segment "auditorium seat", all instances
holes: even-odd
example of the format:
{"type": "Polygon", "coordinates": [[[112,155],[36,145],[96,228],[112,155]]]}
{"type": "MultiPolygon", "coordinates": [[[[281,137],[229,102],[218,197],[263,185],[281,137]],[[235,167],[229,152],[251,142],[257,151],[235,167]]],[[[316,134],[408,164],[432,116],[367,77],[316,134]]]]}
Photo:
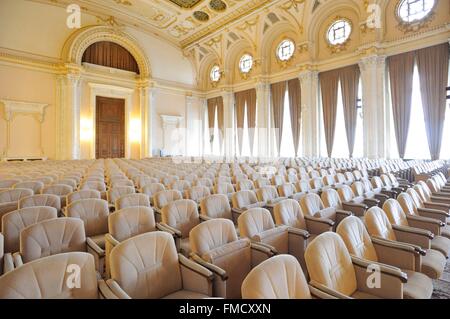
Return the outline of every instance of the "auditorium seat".
{"type": "Polygon", "coordinates": [[[34,195],[26,197],[20,199],[18,203],[18,207],[19,209],[29,207],[44,206],[48,206],[53,207],[57,210],[59,215],[61,212],[61,201],[59,196],[51,194],[40,194],[38,195],[34,195]]]}
{"type": "Polygon", "coordinates": [[[172,236],[164,232],[149,232],[130,238],[118,244],[111,252],[110,260],[111,264],[111,278],[106,282],[113,293],[120,299],[154,299],[158,298],[175,299],[200,299],[212,296],[213,273],[207,269],[177,253],[172,236]]]}
{"type": "Polygon", "coordinates": [[[135,188],[130,186],[116,186],[118,187],[113,187],[108,190],[107,193],[107,199],[109,206],[110,210],[114,210],[115,206],[116,200],[125,195],[132,194],[136,193],[135,192],[135,188]]]}
{"type": "Polygon", "coordinates": [[[341,211],[331,207],[326,208],[323,203],[321,199],[317,194],[313,193],[309,193],[304,196],[300,199],[300,205],[302,210],[305,215],[315,219],[318,222],[322,223],[324,228],[329,228],[329,230],[335,229],[335,228],[344,218],[348,216],[348,212],[341,211]]]}
{"type": "Polygon", "coordinates": [[[280,197],[278,193],[277,188],[274,186],[264,186],[264,187],[257,189],[256,192],[257,198],[259,202],[264,202],[266,207],[272,210],[274,205],[279,202],[283,200],[287,199],[287,197],[280,197]]]}
{"type": "Polygon", "coordinates": [[[267,203],[258,201],[257,197],[254,191],[250,190],[245,190],[241,191],[238,191],[232,194],[231,200],[232,200],[232,211],[238,215],[248,209],[256,207],[263,207],[267,203]]]}
{"type": "Polygon", "coordinates": [[[197,205],[194,201],[186,199],[181,199],[170,202],[161,209],[161,215],[162,219],[161,226],[170,230],[176,234],[176,246],[178,251],[187,257],[189,257],[191,250],[189,242],[189,233],[191,229],[200,223],[200,217],[199,217],[197,205]]]}
{"type": "Polygon", "coordinates": [[[144,194],[136,193],[132,193],[130,194],[124,195],[116,199],[115,204],[115,210],[120,210],[129,207],[135,206],[139,206],[150,207],[150,203],[148,195],[144,194]]]}
{"type": "Polygon", "coordinates": [[[148,195],[150,200],[150,204],[153,206],[154,204],[153,199],[153,195],[158,192],[163,191],[165,190],[165,186],[163,184],[159,183],[151,183],[145,185],[140,189],[140,193],[142,193],[148,195]]]}
{"type": "Polygon", "coordinates": [[[380,207],[372,207],[366,214],[365,223],[369,235],[373,238],[381,239],[389,243],[398,244],[399,247],[404,247],[408,250],[410,249],[406,247],[412,247],[420,254],[420,258],[416,258],[416,269],[420,269],[421,272],[434,279],[440,278],[444,270],[446,259],[444,255],[440,252],[430,248],[430,238],[423,237],[419,234],[416,235],[412,232],[407,232],[390,222],[385,212],[380,207]]]}
{"type": "Polygon", "coordinates": [[[19,251],[20,245],[20,234],[23,229],[31,225],[44,220],[57,218],[57,211],[54,207],[44,206],[39,206],[33,207],[24,208],[7,213],[2,218],[1,231],[4,237],[4,249],[6,253],[13,253],[19,251]]]}
{"type": "Polygon", "coordinates": [[[71,193],[73,192],[73,188],[71,186],[60,184],[53,184],[55,185],[48,186],[43,188],[41,193],[44,194],[51,194],[59,196],[62,208],[66,206],[66,196],[71,193]]]}
{"type": "Polygon", "coordinates": [[[287,198],[294,199],[298,201],[305,193],[301,192],[297,192],[297,189],[296,189],[294,184],[290,183],[284,183],[286,184],[279,185],[277,188],[278,192],[281,197],[287,198]]]}
{"type": "Polygon", "coordinates": [[[205,186],[193,186],[185,191],[185,197],[186,199],[190,199],[194,201],[198,204],[199,204],[202,199],[210,195],[210,188],[205,186]]]}
{"type": "Polygon", "coordinates": [[[379,176],[373,176],[371,180],[372,186],[375,191],[378,192],[378,191],[390,197],[391,198],[396,198],[399,192],[392,189],[387,189],[379,176]]]}
{"type": "Polygon", "coordinates": [[[235,217],[231,209],[229,201],[226,195],[220,194],[213,194],[202,199],[200,203],[200,217],[202,220],[206,220],[218,218],[230,219],[233,223],[237,224],[237,216],[235,217]]]}
{"type": "Polygon", "coordinates": [[[251,243],[249,239],[239,239],[235,230],[234,224],[229,220],[225,219],[214,219],[204,222],[193,228],[190,233],[190,243],[192,250],[191,258],[200,265],[208,269],[214,273],[213,296],[231,299],[241,298],[241,286],[243,281],[252,268],[256,266],[268,258],[272,257],[273,253],[266,247],[256,243],[251,243]]]}
{"type": "Polygon", "coordinates": [[[0,277],[0,299],[81,299],[114,298],[114,296],[106,285],[103,280],[98,280],[95,269],[93,256],[84,252],[71,252],[54,255],[35,260],[20,267],[0,277]],[[54,284],[56,283],[68,283],[66,284],[54,284]]]}
{"type": "Polygon", "coordinates": [[[129,207],[118,210],[108,215],[108,232],[105,236],[105,260],[106,278],[110,278],[110,261],[109,261],[111,250],[121,242],[127,239],[143,233],[155,231],[156,227],[153,210],[152,208],[140,206],[141,207],[129,207]]]}
{"type": "Polygon", "coordinates": [[[404,272],[407,276],[407,282],[403,284],[403,297],[407,299],[430,299],[433,291],[433,284],[431,279],[424,274],[420,273],[422,264],[415,259],[420,259],[420,253],[412,246],[400,245],[380,239],[370,237],[362,221],[354,215],[343,220],[337,228],[336,233],[341,236],[351,256],[357,257],[369,262],[377,262],[397,269],[395,270],[404,272]]]}
{"type": "Polygon", "coordinates": [[[309,286],[301,267],[298,261],[293,256],[287,255],[277,255],[266,260],[251,270],[242,283],[241,292],[243,299],[310,299],[314,298],[327,299],[334,299],[333,297],[314,288],[309,286]]]}
{"type": "Polygon", "coordinates": [[[370,182],[366,180],[367,184],[364,183],[364,181],[355,181],[351,186],[351,188],[356,197],[361,197],[365,199],[366,199],[369,204],[370,207],[375,206],[375,204],[380,207],[384,204],[384,202],[390,198],[386,195],[382,194],[378,194],[376,193],[372,190],[370,182]]]}
{"type": "Polygon", "coordinates": [[[84,222],[85,232],[87,239],[87,246],[88,252],[94,255],[96,268],[99,271],[100,275],[104,275],[104,260],[105,254],[104,250],[105,246],[105,235],[108,231],[108,217],[109,213],[108,202],[102,199],[82,199],[72,203],[68,206],[66,211],[68,217],[80,218],[84,222]]]}
{"type": "Polygon", "coordinates": [[[7,213],[18,209],[18,204],[20,199],[33,195],[33,191],[30,189],[26,189],[18,188],[16,189],[10,189],[0,192],[0,227],[1,225],[1,219],[3,215],[7,213]]]}
{"type": "Polygon", "coordinates": [[[34,194],[39,194],[41,193],[43,188],[44,188],[44,184],[42,182],[36,181],[24,181],[15,184],[11,187],[14,188],[30,189],[32,190],[34,194]]]}
{"type": "Polygon", "coordinates": [[[229,183],[216,183],[214,186],[214,193],[217,194],[223,194],[227,196],[230,201],[231,201],[232,194],[236,191],[235,190],[233,184],[229,183]]]}
{"type": "Polygon", "coordinates": [[[165,191],[160,191],[155,193],[153,196],[153,206],[155,214],[155,218],[156,222],[160,222],[162,220],[161,215],[161,211],[164,206],[173,201],[183,199],[182,193],[180,191],[176,190],[163,190],[165,191]]]}
{"type": "Polygon", "coordinates": [[[403,286],[407,281],[407,275],[397,268],[391,267],[375,262],[368,262],[355,256],[351,256],[342,239],[338,234],[331,232],[326,232],[316,237],[308,246],[305,253],[306,264],[311,278],[310,285],[317,289],[340,299],[371,299],[378,298],[399,299],[403,298],[403,286]],[[369,276],[373,273],[368,269],[375,266],[380,270],[380,286],[370,287],[367,284],[370,280],[369,276]]]}
{"type": "Polygon", "coordinates": [[[0,180],[0,188],[11,188],[16,184],[22,182],[22,180],[20,179],[2,179],[4,180],[0,180]]]}
{"type": "Polygon", "coordinates": [[[106,186],[104,182],[102,181],[83,181],[83,182],[80,187],[80,190],[94,190],[99,191],[101,195],[101,199],[107,199],[106,196],[106,186]]]}
{"type": "Polygon", "coordinates": [[[81,191],[76,191],[71,193],[67,195],[67,205],[69,205],[73,202],[82,199],[101,199],[101,194],[99,191],[95,190],[79,190],[81,191]]]}
{"type": "Polygon", "coordinates": [[[364,207],[358,204],[348,203],[343,203],[340,198],[338,192],[334,189],[327,189],[322,192],[321,199],[323,203],[326,208],[333,208],[337,210],[342,216],[346,215],[349,216],[353,214],[358,216],[362,216],[365,210],[365,205],[364,207]]]}
{"type": "Polygon", "coordinates": [[[255,186],[253,182],[253,181],[246,179],[247,180],[242,180],[237,182],[236,185],[236,190],[238,191],[242,191],[249,190],[253,191],[255,190],[255,186]]]}

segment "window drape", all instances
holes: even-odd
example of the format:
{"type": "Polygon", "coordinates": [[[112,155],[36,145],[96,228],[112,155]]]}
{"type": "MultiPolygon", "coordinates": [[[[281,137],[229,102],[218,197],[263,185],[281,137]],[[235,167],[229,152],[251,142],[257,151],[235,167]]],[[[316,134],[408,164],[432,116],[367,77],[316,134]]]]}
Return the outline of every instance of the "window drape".
{"type": "Polygon", "coordinates": [[[256,119],[256,91],[255,89],[251,89],[247,91],[247,121],[249,133],[249,137],[250,147],[251,154],[253,154],[254,139],[255,135],[256,119]]]}
{"type": "Polygon", "coordinates": [[[283,128],[283,119],[284,105],[286,89],[286,80],[281,82],[271,84],[271,90],[272,110],[273,120],[275,131],[275,135],[278,154],[280,154],[281,142],[281,135],[283,128]]]}
{"type": "Polygon", "coordinates": [[[293,139],[294,144],[295,156],[297,156],[299,144],[301,124],[301,91],[300,82],[298,78],[296,78],[288,81],[288,91],[290,110],[291,127],[293,139]]]}
{"type": "Polygon", "coordinates": [[[236,124],[237,130],[238,144],[239,154],[242,154],[243,140],[243,130],[244,124],[245,108],[245,104],[247,96],[247,92],[246,91],[242,91],[240,92],[236,92],[235,95],[235,102],[236,124]]]}
{"type": "Polygon", "coordinates": [[[213,147],[214,135],[215,113],[216,109],[216,98],[212,98],[207,100],[207,107],[208,119],[209,135],[210,139],[211,149],[211,151],[213,147]]]}
{"type": "Polygon", "coordinates": [[[319,73],[319,79],[321,88],[321,92],[323,109],[323,117],[324,123],[325,139],[327,147],[327,151],[328,157],[331,157],[333,147],[336,122],[337,103],[337,99],[339,78],[339,70],[334,70],[330,71],[319,73]]]}
{"type": "Polygon", "coordinates": [[[353,65],[346,67],[339,70],[341,83],[342,95],[344,111],[344,115],[346,132],[349,152],[349,156],[353,158],[353,153],[355,142],[355,135],[357,120],[357,107],[358,91],[360,74],[360,70],[358,65],[353,65]]]}
{"type": "Polygon", "coordinates": [[[218,127],[219,129],[219,142],[221,150],[221,152],[223,147],[224,131],[224,109],[223,98],[224,97],[220,96],[216,98],[217,108],[218,127]]]}

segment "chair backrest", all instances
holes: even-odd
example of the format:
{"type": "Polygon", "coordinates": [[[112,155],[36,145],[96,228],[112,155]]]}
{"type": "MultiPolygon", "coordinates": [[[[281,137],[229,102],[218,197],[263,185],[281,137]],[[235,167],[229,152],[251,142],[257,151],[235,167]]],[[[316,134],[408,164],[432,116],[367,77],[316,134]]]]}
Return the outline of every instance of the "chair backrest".
{"type": "MultiPolygon", "coordinates": [[[[400,204],[397,200],[393,199],[388,199],[383,205],[383,209],[392,225],[396,225],[403,226],[408,226],[408,222],[406,216],[406,215],[400,204]]],[[[409,200],[410,198],[408,194],[409,200]]]]}
{"type": "Polygon", "coordinates": [[[1,231],[5,238],[4,237],[5,252],[10,253],[18,252],[20,247],[20,232],[26,227],[44,220],[57,218],[57,211],[54,207],[44,206],[39,206],[37,207],[31,207],[25,208],[8,213],[3,216],[1,225],[2,225],[1,231]]]}
{"type": "Polygon", "coordinates": [[[247,190],[242,190],[244,191],[239,191],[233,194],[232,197],[232,206],[235,208],[241,208],[252,204],[257,203],[257,198],[254,192],[255,191],[247,190]]]}
{"type": "Polygon", "coordinates": [[[256,191],[258,200],[261,201],[267,202],[268,201],[278,198],[278,194],[277,190],[275,186],[264,186],[256,191]]]}
{"type": "Polygon", "coordinates": [[[14,184],[13,188],[22,188],[29,189],[33,190],[34,194],[40,194],[43,188],[44,188],[44,184],[42,182],[36,181],[23,181],[25,182],[21,182],[14,184]]]}
{"type": "Polygon", "coordinates": [[[341,236],[350,254],[363,259],[371,261],[377,262],[378,260],[377,254],[374,246],[372,243],[370,236],[360,218],[354,216],[350,216],[343,219],[336,229],[336,233],[341,236]]]}
{"type": "Polygon", "coordinates": [[[172,182],[170,185],[170,189],[174,190],[178,190],[178,191],[182,192],[186,190],[191,187],[191,183],[189,181],[185,180],[179,180],[172,182]]]}
{"type": "Polygon", "coordinates": [[[86,251],[86,239],[83,221],[77,218],[72,218],[64,217],[62,218],[48,219],[29,226],[22,230],[20,234],[20,252],[25,263],[41,258],[60,253],[75,251],[86,251]]]}
{"type": "Polygon", "coordinates": [[[169,203],[163,207],[161,211],[162,222],[181,231],[182,238],[186,238],[189,237],[189,233],[192,228],[199,224],[199,216],[198,212],[197,205],[194,201],[185,199],[181,199],[169,203]]]}
{"type": "Polygon", "coordinates": [[[186,191],[187,195],[188,198],[194,200],[194,201],[198,201],[210,195],[210,190],[208,187],[204,186],[193,186],[186,191]]]}
{"type": "Polygon", "coordinates": [[[338,234],[331,232],[325,232],[315,238],[307,247],[305,253],[305,257],[306,263],[311,280],[341,293],[345,295],[350,296],[357,290],[357,284],[356,275],[350,255],[342,239],[338,234]]]}
{"type": "Polygon", "coordinates": [[[415,215],[419,216],[418,209],[422,207],[422,202],[419,195],[415,191],[414,189],[408,189],[408,192],[404,193],[401,193],[397,198],[397,200],[405,213],[405,214],[410,215],[415,215]]]}
{"type": "Polygon", "coordinates": [[[201,200],[200,204],[200,208],[201,214],[213,218],[219,218],[232,219],[232,214],[230,205],[227,196],[220,194],[216,194],[205,197],[201,200]]]}
{"type": "Polygon", "coordinates": [[[65,196],[74,191],[72,187],[68,185],[58,184],[53,184],[55,185],[48,186],[43,188],[42,193],[43,194],[53,194],[59,196],[65,196]]]}
{"type": "Polygon", "coordinates": [[[23,198],[19,201],[18,207],[19,209],[28,207],[43,206],[48,206],[53,207],[59,211],[61,210],[61,201],[59,196],[51,194],[39,194],[23,198]]]}
{"type": "Polygon", "coordinates": [[[364,185],[361,181],[357,181],[353,183],[351,187],[352,187],[352,190],[356,196],[364,196],[365,192],[366,193],[364,185]]]}
{"type": "Polygon", "coordinates": [[[101,199],[101,194],[99,191],[95,190],[91,190],[87,189],[88,190],[82,190],[74,192],[71,193],[67,195],[67,205],[68,205],[75,201],[82,199],[101,199]]]}
{"type": "Polygon", "coordinates": [[[311,216],[313,216],[325,208],[321,199],[317,194],[313,193],[309,193],[304,196],[300,199],[300,205],[302,210],[304,214],[311,216]]]}
{"type": "Polygon", "coordinates": [[[108,229],[108,219],[109,209],[107,201],[99,199],[84,199],[73,202],[67,207],[67,216],[70,217],[80,218],[84,223],[86,236],[90,237],[107,233],[108,229]]]}
{"type": "Polygon", "coordinates": [[[381,208],[377,207],[371,207],[365,214],[365,219],[364,219],[369,235],[379,237],[383,239],[394,240],[395,242],[396,237],[391,224],[385,212],[381,208]]]}
{"type": "Polygon", "coordinates": [[[141,188],[141,193],[145,194],[151,197],[156,193],[165,190],[165,188],[164,184],[158,183],[149,183],[151,184],[147,184],[141,188]]]}
{"type": "Polygon", "coordinates": [[[14,185],[22,181],[19,179],[3,179],[5,180],[0,180],[0,188],[12,188],[13,186],[14,185]]]}
{"type": "Polygon", "coordinates": [[[249,190],[254,190],[255,188],[253,181],[249,180],[242,180],[237,182],[237,189],[238,191],[249,190]]]}
{"type": "Polygon", "coordinates": [[[134,187],[126,186],[117,186],[119,187],[114,187],[110,189],[107,193],[107,197],[108,203],[112,204],[113,205],[115,204],[116,200],[125,195],[132,194],[136,193],[135,192],[135,188],[134,187]]]}
{"type": "Polygon", "coordinates": [[[108,229],[110,234],[118,241],[122,241],[142,233],[155,231],[156,227],[153,209],[149,207],[138,206],[140,207],[130,207],[124,208],[113,213],[108,216],[108,229]]]}
{"type": "Polygon", "coordinates": [[[111,278],[116,281],[125,292],[132,298],[138,299],[161,298],[182,289],[181,271],[180,270],[177,252],[172,236],[164,232],[149,232],[128,239],[122,242],[112,249],[110,257],[111,271],[111,278]]]}
{"type": "Polygon", "coordinates": [[[275,223],[278,225],[283,225],[306,230],[306,224],[303,213],[298,202],[292,199],[288,199],[282,201],[278,203],[274,206],[274,213],[275,223]]]}
{"type": "Polygon", "coordinates": [[[10,189],[3,191],[0,192],[0,204],[2,203],[17,202],[23,198],[28,197],[33,195],[33,191],[30,189],[16,188],[18,189],[10,189]]]}
{"type": "Polygon", "coordinates": [[[168,204],[170,202],[181,199],[183,198],[181,192],[177,190],[165,190],[155,193],[153,196],[153,201],[156,208],[161,208],[168,204]]]}
{"type": "Polygon", "coordinates": [[[193,252],[200,256],[202,256],[208,252],[227,244],[238,240],[238,238],[234,224],[228,219],[218,218],[216,219],[206,221],[196,226],[190,231],[189,238],[191,248],[193,252]]]}
{"type": "Polygon", "coordinates": [[[96,190],[100,192],[102,192],[106,191],[106,186],[104,182],[102,181],[86,181],[81,185],[80,190],[96,190]]]}
{"type": "Polygon", "coordinates": [[[342,209],[342,203],[338,193],[335,189],[327,189],[322,192],[321,198],[323,203],[325,207],[333,207],[337,209],[342,209]]]}
{"type": "Polygon", "coordinates": [[[69,252],[42,258],[26,264],[0,277],[0,299],[6,299],[93,299],[98,298],[98,287],[95,267],[94,258],[91,254],[83,252],[69,252]],[[69,282],[74,285],[65,284],[69,282]],[[78,274],[74,279],[74,274],[78,274]]]}
{"type": "Polygon", "coordinates": [[[217,194],[230,194],[234,192],[235,191],[234,186],[230,183],[217,183],[214,187],[214,192],[217,194]]]}
{"type": "Polygon", "coordinates": [[[247,299],[310,299],[311,297],[307,281],[299,263],[295,257],[290,255],[277,255],[266,260],[251,270],[245,279],[242,284],[242,298],[247,299]]]}
{"type": "Polygon", "coordinates": [[[124,195],[120,197],[116,200],[115,205],[116,210],[120,210],[127,207],[139,206],[143,206],[150,207],[150,203],[149,196],[145,194],[137,193],[132,193],[130,194],[124,195]]]}
{"type": "Polygon", "coordinates": [[[355,196],[355,195],[352,190],[348,185],[344,185],[338,189],[338,192],[339,196],[343,202],[348,202],[352,201],[355,196]]]}
{"type": "Polygon", "coordinates": [[[261,208],[253,208],[246,211],[239,216],[238,221],[239,232],[241,237],[246,237],[251,239],[255,236],[267,230],[275,228],[275,225],[272,218],[270,213],[267,209],[261,208]]]}

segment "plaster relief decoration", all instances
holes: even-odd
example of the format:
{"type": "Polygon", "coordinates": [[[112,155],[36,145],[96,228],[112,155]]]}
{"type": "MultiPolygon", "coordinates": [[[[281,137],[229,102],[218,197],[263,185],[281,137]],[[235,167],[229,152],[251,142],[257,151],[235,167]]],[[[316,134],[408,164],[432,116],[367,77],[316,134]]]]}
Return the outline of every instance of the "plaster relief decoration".
{"type": "Polygon", "coordinates": [[[161,150],[162,156],[175,156],[183,154],[184,142],[184,130],[180,126],[183,122],[183,117],[180,116],[166,115],[161,114],[160,116],[162,121],[163,135],[163,149],[161,150]]]}
{"type": "Polygon", "coordinates": [[[48,104],[31,102],[18,101],[3,99],[0,102],[4,107],[4,117],[6,121],[6,147],[3,151],[2,157],[30,157],[43,156],[44,154],[42,143],[42,127],[45,117],[45,110],[48,104]]]}

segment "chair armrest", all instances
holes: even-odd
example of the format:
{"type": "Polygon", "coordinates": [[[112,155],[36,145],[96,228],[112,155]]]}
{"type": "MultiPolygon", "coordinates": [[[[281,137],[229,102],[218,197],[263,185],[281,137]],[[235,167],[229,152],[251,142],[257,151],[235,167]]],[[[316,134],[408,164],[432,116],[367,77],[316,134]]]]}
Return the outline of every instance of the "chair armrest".
{"type": "Polygon", "coordinates": [[[23,261],[21,254],[19,252],[15,252],[17,253],[12,254],[13,264],[14,262],[14,268],[17,268],[23,265],[24,264],[23,261]]]}
{"type": "Polygon", "coordinates": [[[440,221],[445,224],[446,224],[448,219],[450,216],[450,214],[447,212],[442,210],[429,208],[419,208],[418,211],[421,217],[427,218],[436,219],[440,221]]]}
{"type": "Polygon", "coordinates": [[[118,299],[131,299],[131,298],[120,286],[116,281],[112,279],[108,279],[106,282],[107,286],[118,299]]]}
{"type": "Polygon", "coordinates": [[[310,237],[310,235],[308,231],[302,229],[291,227],[289,227],[288,230],[289,236],[290,234],[294,235],[299,236],[305,239],[311,238],[310,237]]]}
{"type": "Polygon", "coordinates": [[[349,211],[350,211],[356,216],[362,217],[368,208],[367,205],[363,204],[352,203],[348,202],[343,202],[342,205],[343,209],[349,211]]]}
{"type": "Polygon", "coordinates": [[[99,297],[102,299],[118,299],[118,296],[116,296],[106,283],[104,280],[100,279],[99,281],[98,279],[98,285],[99,297]]]}
{"type": "Polygon", "coordinates": [[[96,254],[100,257],[106,256],[105,255],[105,250],[103,249],[99,246],[89,237],[88,238],[87,236],[86,241],[88,248],[89,250],[89,248],[96,254]]]}
{"type": "MultiPolygon", "coordinates": [[[[424,204],[425,208],[439,210],[443,211],[448,213],[450,210],[450,204],[441,203],[431,202],[424,202],[424,204]]],[[[450,214],[449,215],[450,217],[450,214]]]]}
{"type": "Polygon", "coordinates": [[[313,299],[337,299],[339,298],[332,295],[318,289],[309,284],[308,286],[310,291],[310,293],[313,299]]]}
{"type": "Polygon", "coordinates": [[[381,193],[386,195],[390,197],[391,198],[396,198],[397,194],[397,192],[389,190],[383,189],[382,188],[381,193]]]}
{"type": "Polygon", "coordinates": [[[436,235],[440,235],[440,230],[445,224],[439,220],[425,217],[417,216],[407,215],[408,225],[411,227],[424,229],[429,231],[436,235]]]}
{"type": "Polygon", "coordinates": [[[212,220],[213,218],[210,217],[205,215],[200,214],[199,217],[201,222],[204,221],[212,220]]]}
{"type": "Polygon", "coordinates": [[[336,226],[345,218],[351,216],[353,216],[353,213],[350,211],[340,210],[336,210],[336,218],[335,222],[336,226]]]}
{"type": "MultiPolygon", "coordinates": [[[[311,280],[310,285],[310,286],[320,292],[320,294],[325,294],[332,297],[332,298],[339,299],[352,299],[351,297],[343,294],[337,291],[326,286],[315,281],[311,280]]],[[[310,292],[313,294],[313,291],[310,292]]]]}
{"type": "Polygon", "coordinates": [[[407,275],[400,270],[399,268],[386,265],[378,262],[368,261],[352,256],[352,261],[355,270],[357,282],[357,290],[368,293],[379,297],[391,299],[403,299],[403,284],[407,282],[407,275]],[[368,277],[373,275],[373,271],[367,271],[369,270],[379,270],[380,279],[379,286],[373,287],[368,287],[367,283],[372,280],[368,277]]]}
{"type": "Polygon", "coordinates": [[[378,206],[379,206],[380,200],[373,198],[365,198],[364,201],[365,205],[366,203],[369,208],[371,207],[378,206]]]}
{"type": "Polygon", "coordinates": [[[7,253],[4,255],[3,264],[3,273],[5,274],[10,271],[14,270],[14,262],[13,257],[11,253],[7,253]]]}
{"type": "Polygon", "coordinates": [[[387,200],[388,198],[389,200],[389,196],[388,195],[379,193],[380,194],[375,193],[374,197],[378,200],[380,200],[380,202],[383,202],[387,200]]]}
{"type": "Polygon", "coordinates": [[[167,231],[172,234],[175,234],[175,237],[180,238],[182,237],[182,235],[181,231],[168,225],[164,223],[159,223],[159,226],[163,231],[167,231]]]}
{"type": "Polygon", "coordinates": [[[239,216],[247,209],[241,208],[231,208],[233,214],[237,214],[235,215],[239,216]]]}
{"type": "Polygon", "coordinates": [[[275,255],[279,254],[278,253],[277,249],[273,246],[269,244],[259,241],[252,241],[252,247],[250,248],[260,250],[261,250],[261,252],[263,247],[264,249],[265,254],[268,250],[268,254],[275,255]],[[255,245],[255,246],[253,245],[254,243],[255,245]]]}
{"type": "Polygon", "coordinates": [[[397,267],[401,269],[407,269],[420,272],[420,263],[416,259],[421,258],[419,252],[413,247],[409,245],[396,242],[392,241],[381,240],[376,238],[371,239],[377,254],[379,262],[397,267]]]}
{"type": "Polygon", "coordinates": [[[190,291],[192,291],[206,295],[211,296],[213,295],[213,285],[214,275],[211,271],[197,263],[187,258],[181,254],[178,254],[181,271],[183,289],[190,291]]]}
{"type": "Polygon", "coordinates": [[[225,270],[215,265],[205,261],[201,257],[194,253],[191,253],[190,258],[195,262],[207,269],[211,271],[214,274],[221,278],[222,281],[226,281],[228,279],[228,275],[225,270]]]}
{"type": "Polygon", "coordinates": [[[404,226],[392,225],[395,235],[398,241],[412,244],[417,245],[424,249],[430,249],[431,245],[431,240],[435,237],[431,232],[421,229],[404,226]]]}
{"type": "Polygon", "coordinates": [[[334,221],[330,219],[324,218],[318,218],[311,216],[304,215],[306,216],[304,216],[307,229],[311,234],[315,234],[318,235],[324,232],[331,231],[334,225],[334,221]]]}
{"type": "Polygon", "coordinates": [[[105,241],[111,245],[112,247],[112,248],[118,245],[120,242],[111,235],[112,234],[107,233],[106,235],[105,233],[105,241]]]}
{"type": "Polygon", "coordinates": [[[251,260],[252,268],[258,265],[265,260],[275,255],[274,251],[267,245],[263,245],[260,243],[251,242],[251,260]]]}
{"type": "Polygon", "coordinates": [[[445,197],[443,194],[439,194],[442,196],[438,196],[435,194],[433,194],[430,198],[431,201],[434,202],[439,203],[450,204],[450,199],[449,197],[445,197]]]}

